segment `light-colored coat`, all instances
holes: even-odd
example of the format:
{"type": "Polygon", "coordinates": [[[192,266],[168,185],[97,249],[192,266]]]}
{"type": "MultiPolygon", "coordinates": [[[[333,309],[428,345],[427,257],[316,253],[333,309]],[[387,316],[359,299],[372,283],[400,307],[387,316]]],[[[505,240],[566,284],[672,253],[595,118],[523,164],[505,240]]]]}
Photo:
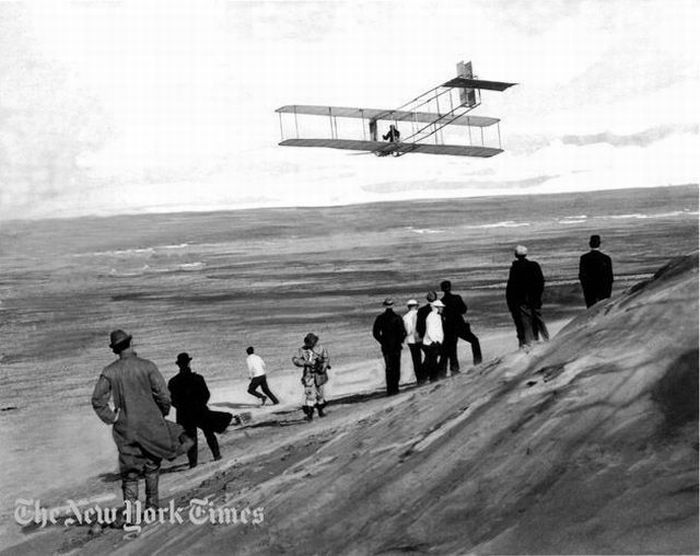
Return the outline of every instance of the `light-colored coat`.
{"type": "Polygon", "coordinates": [[[426,319],[426,332],[423,341],[423,345],[431,345],[435,343],[439,344],[443,343],[444,337],[442,315],[438,313],[437,309],[433,308],[433,309],[426,319]]]}

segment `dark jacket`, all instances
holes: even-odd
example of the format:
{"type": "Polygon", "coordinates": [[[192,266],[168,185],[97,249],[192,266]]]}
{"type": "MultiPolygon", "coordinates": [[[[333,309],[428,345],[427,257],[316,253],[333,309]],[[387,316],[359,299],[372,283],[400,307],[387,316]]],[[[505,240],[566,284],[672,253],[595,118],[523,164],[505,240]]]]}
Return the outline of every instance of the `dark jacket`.
{"type": "Polygon", "coordinates": [[[613,275],[612,262],[609,256],[597,250],[593,250],[581,256],[579,268],[579,279],[585,294],[587,298],[594,298],[597,300],[609,298],[611,294],[613,281],[613,275]]]}
{"type": "Polygon", "coordinates": [[[177,422],[184,426],[197,425],[203,424],[208,410],[207,405],[210,397],[210,393],[203,377],[195,372],[189,371],[181,371],[169,380],[168,385],[171,394],[172,404],[177,410],[177,422]]]}
{"type": "Polygon", "coordinates": [[[416,331],[421,339],[425,336],[426,328],[426,321],[427,317],[430,313],[432,311],[432,307],[430,303],[428,303],[423,306],[419,308],[417,312],[416,327],[416,331]]]}
{"type": "Polygon", "coordinates": [[[170,398],[163,378],[155,364],[150,361],[140,358],[134,352],[123,352],[119,358],[103,370],[96,384],[92,397],[92,406],[102,421],[108,424],[113,424],[113,437],[119,452],[136,443],[149,453],[157,457],[172,459],[177,455],[180,447],[179,436],[182,431],[181,427],[166,421],[164,417],[170,410],[170,398]],[[119,409],[118,418],[114,423],[117,414],[108,405],[111,396],[115,409],[119,409]]]}
{"type": "Polygon", "coordinates": [[[443,324],[445,334],[449,334],[456,333],[464,327],[464,316],[467,311],[467,307],[461,296],[450,292],[446,292],[441,299],[445,306],[443,313],[443,324]]]}
{"type": "Polygon", "coordinates": [[[506,291],[506,298],[508,306],[511,311],[522,305],[524,305],[535,308],[540,308],[542,304],[542,296],[544,289],[544,278],[540,266],[537,262],[524,258],[513,261],[510,271],[506,291]]]}
{"type": "Polygon", "coordinates": [[[373,328],[373,336],[382,345],[382,352],[386,353],[398,351],[402,349],[402,343],[406,336],[406,332],[402,318],[391,309],[387,309],[384,313],[380,314],[375,320],[373,328]]]}

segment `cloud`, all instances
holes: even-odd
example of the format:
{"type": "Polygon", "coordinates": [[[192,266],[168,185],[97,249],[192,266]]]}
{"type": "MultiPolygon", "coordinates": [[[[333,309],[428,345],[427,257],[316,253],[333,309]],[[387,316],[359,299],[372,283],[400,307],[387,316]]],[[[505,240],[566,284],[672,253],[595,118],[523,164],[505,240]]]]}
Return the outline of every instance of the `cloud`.
{"type": "Polygon", "coordinates": [[[544,175],[521,180],[499,181],[500,180],[481,181],[468,179],[458,182],[393,182],[373,184],[363,186],[361,190],[371,193],[377,193],[381,194],[392,193],[401,193],[421,191],[434,191],[438,192],[468,190],[483,190],[486,195],[490,190],[495,188],[512,190],[517,189],[526,189],[541,185],[550,180],[559,177],[555,175],[544,175]]]}
{"type": "MultiPolygon", "coordinates": [[[[689,1],[491,0],[427,2],[403,0],[376,2],[301,2],[213,0],[209,2],[146,0],[139,2],[72,2],[0,3],[0,178],[0,218],[96,212],[199,209],[212,206],[321,204],[440,195],[474,195],[497,192],[584,189],[613,184],[688,182],[696,170],[700,71],[694,44],[700,3],[689,1]],[[456,61],[471,58],[480,77],[520,82],[504,94],[485,92],[477,114],[500,117],[504,154],[483,160],[414,155],[392,160],[350,156],[333,150],[280,148],[276,107],[289,103],[395,107],[453,74],[456,61]]],[[[454,139],[445,135],[447,143],[467,143],[466,131],[454,139]]]]}
{"type": "Polygon", "coordinates": [[[638,133],[626,135],[617,135],[609,132],[605,132],[597,134],[580,136],[571,135],[563,136],[561,139],[564,144],[567,144],[580,146],[601,143],[606,143],[615,146],[636,146],[645,147],[676,134],[698,134],[700,127],[699,123],[685,126],[676,126],[670,125],[651,128],[638,133]]]}

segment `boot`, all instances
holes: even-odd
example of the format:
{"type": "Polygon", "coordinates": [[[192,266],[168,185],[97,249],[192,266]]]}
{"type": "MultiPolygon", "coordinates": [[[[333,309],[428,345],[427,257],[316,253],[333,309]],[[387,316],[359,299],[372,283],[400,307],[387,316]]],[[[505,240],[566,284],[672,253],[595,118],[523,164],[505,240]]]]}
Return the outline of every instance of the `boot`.
{"type": "Polygon", "coordinates": [[[146,497],[145,508],[151,508],[158,509],[159,507],[158,485],[159,481],[159,470],[157,469],[152,471],[146,471],[144,475],[145,477],[145,483],[146,497]]]}
{"type": "MultiPolygon", "coordinates": [[[[317,404],[316,405],[316,409],[317,407],[319,417],[325,417],[325,414],[323,410],[326,404],[324,402],[323,404],[319,403],[317,404]]],[[[313,409],[312,412],[313,414],[313,409]]]]}
{"type": "Polygon", "coordinates": [[[117,529],[122,529],[126,523],[134,523],[136,519],[136,510],[135,505],[138,500],[138,479],[133,479],[129,478],[122,481],[123,498],[125,503],[123,510],[118,511],[115,520],[110,526],[117,529]],[[126,503],[127,501],[131,503],[131,515],[127,518],[126,514],[127,508],[126,503]]]}
{"type": "Polygon", "coordinates": [[[313,419],[313,411],[314,411],[313,407],[305,406],[303,406],[303,410],[306,416],[306,420],[308,421],[312,421],[313,419]]]}

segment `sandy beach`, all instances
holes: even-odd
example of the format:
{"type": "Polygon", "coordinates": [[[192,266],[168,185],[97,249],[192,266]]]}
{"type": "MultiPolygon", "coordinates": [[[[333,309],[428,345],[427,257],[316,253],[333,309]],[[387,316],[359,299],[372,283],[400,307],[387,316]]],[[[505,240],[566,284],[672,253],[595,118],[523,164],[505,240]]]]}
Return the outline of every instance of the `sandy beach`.
{"type": "MultiPolygon", "coordinates": [[[[244,424],[231,426],[219,439],[224,460],[215,463],[200,431],[199,457],[200,465],[191,471],[184,456],[172,462],[164,462],[161,489],[164,507],[172,500],[183,500],[196,491],[204,496],[208,487],[214,493],[221,488],[216,477],[229,476],[234,469],[244,468],[253,460],[260,471],[250,474],[239,477],[251,487],[261,472],[265,477],[280,474],[312,453],[319,445],[312,440],[317,437],[328,438],[340,427],[353,426],[397,404],[403,403],[417,389],[408,351],[404,350],[402,357],[401,395],[387,400],[385,393],[384,366],[381,357],[352,365],[333,367],[327,390],[329,402],[328,417],[307,424],[300,409],[302,390],[299,384],[300,372],[295,370],[277,374],[270,382],[271,388],[280,399],[280,405],[262,405],[246,392],[247,380],[232,380],[231,384],[214,388],[209,406],[214,410],[228,411],[243,418],[244,424]],[[279,461],[280,453],[292,453],[291,458],[284,457],[279,461]]],[[[57,466],[55,476],[46,473],[37,476],[36,490],[42,493],[41,506],[60,509],[62,514],[69,515],[66,500],[74,500],[80,508],[95,505],[111,506],[121,504],[120,480],[116,464],[117,452],[109,434],[109,429],[98,420],[77,415],[73,419],[62,421],[61,427],[95,443],[100,450],[96,457],[81,457],[82,466],[68,461],[57,466]]],[[[56,531],[34,526],[21,528],[11,519],[5,519],[0,533],[5,547],[30,542],[21,549],[36,552],[56,550],[56,531]]],[[[482,338],[484,354],[500,353],[505,343],[511,346],[510,357],[518,353],[513,347],[513,331],[486,330],[482,338]]],[[[473,374],[469,344],[459,342],[459,354],[466,374],[473,374]]],[[[61,447],[49,444],[36,453],[36,459],[48,458],[61,447]]],[[[73,541],[80,546],[89,527],[78,528],[73,541]]],[[[567,321],[556,321],[548,325],[553,336],[565,325],[567,321]]],[[[495,358],[486,355],[484,366],[488,366],[495,358]]],[[[169,418],[174,419],[175,409],[169,418]]]]}
{"type": "MultiPolygon", "coordinates": [[[[224,460],[215,464],[201,438],[199,467],[191,471],[181,461],[165,464],[163,479],[164,500],[203,493],[220,479],[227,484],[241,472],[243,493],[265,477],[284,477],[293,472],[278,461],[301,462],[347,428],[362,427],[413,396],[413,377],[406,351],[401,369],[405,392],[389,402],[382,397],[384,374],[379,348],[371,336],[371,324],[384,297],[423,299],[444,278],[450,278],[469,305],[468,319],[482,342],[486,363],[517,357],[514,328],[502,297],[513,245],[526,240],[534,259],[541,263],[547,280],[544,302],[546,320],[553,332],[585,311],[576,275],[578,259],[590,229],[600,232],[615,263],[614,299],[658,270],[672,254],[680,255],[697,247],[697,187],[624,192],[545,196],[525,209],[521,197],[398,203],[322,209],[296,209],[295,214],[313,218],[318,226],[312,231],[302,222],[280,220],[292,213],[286,209],[224,213],[118,217],[101,220],[79,219],[3,227],[1,302],[3,347],[0,371],[7,387],[0,394],[0,440],[3,446],[1,527],[4,547],[23,541],[23,552],[47,552],[85,543],[85,528],[67,532],[21,529],[12,515],[18,499],[38,499],[52,507],[65,505],[68,498],[86,503],[116,504],[121,498],[115,449],[109,430],[95,417],[88,399],[100,370],[112,359],[105,342],[111,328],[121,327],[134,333],[137,353],[156,362],[167,380],[176,373],[175,354],[184,350],[195,356],[191,367],[205,377],[212,392],[211,407],[246,416],[244,426],[234,426],[221,437],[224,460]],[[289,360],[308,330],[316,331],[332,355],[329,418],[308,425],[301,421],[299,374],[289,360]],[[270,385],[283,404],[262,408],[246,393],[245,346],[253,344],[268,364],[270,385]],[[48,237],[59,238],[51,250],[48,237]],[[119,230],[139,230],[119,235],[119,230]]],[[[477,387],[473,371],[443,383],[464,385],[465,396],[477,387]]],[[[401,449],[390,436],[373,442],[378,453],[401,449]]],[[[460,359],[465,370],[471,360],[468,344],[460,343],[460,359]]]]}

